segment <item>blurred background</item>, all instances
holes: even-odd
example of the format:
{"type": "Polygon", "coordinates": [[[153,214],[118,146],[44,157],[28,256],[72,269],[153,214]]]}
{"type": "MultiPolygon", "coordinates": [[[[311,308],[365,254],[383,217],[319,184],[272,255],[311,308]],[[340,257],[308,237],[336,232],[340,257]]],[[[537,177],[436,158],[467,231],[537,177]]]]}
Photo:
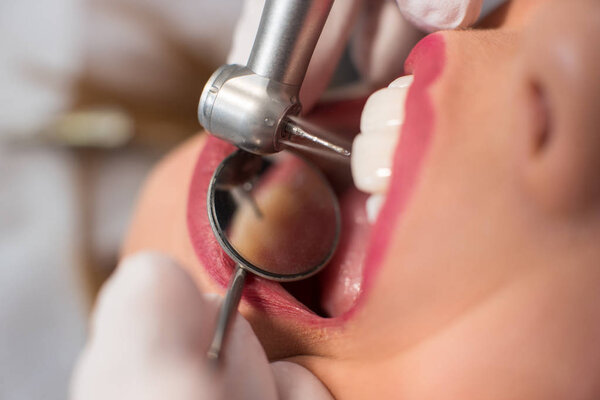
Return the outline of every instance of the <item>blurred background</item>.
{"type": "Polygon", "coordinates": [[[235,23],[241,10],[241,0],[3,0],[0,6],[0,399],[63,399],[67,397],[69,377],[85,338],[88,315],[97,290],[116,265],[120,243],[125,232],[137,193],[148,171],[164,153],[199,130],[196,118],[196,106],[204,82],[217,66],[225,62],[235,23]]]}

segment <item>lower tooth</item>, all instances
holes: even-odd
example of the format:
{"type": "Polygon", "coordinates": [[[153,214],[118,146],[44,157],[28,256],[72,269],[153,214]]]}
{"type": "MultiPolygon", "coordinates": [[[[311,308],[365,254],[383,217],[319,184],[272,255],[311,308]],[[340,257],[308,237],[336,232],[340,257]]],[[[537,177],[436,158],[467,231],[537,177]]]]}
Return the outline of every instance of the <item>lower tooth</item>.
{"type": "Polygon", "coordinates": [[[409,88],[412,83],[414,79],[413,75],[406,75],[401,77],[400,77],[391,82],[388,87],[393,88],[409,88]]]}
{"type": "Polygon", "coordinates": [[[381,194],[376,194],[369,196],[365,203],[367,218],[370,224],[373,224],[376,220],[382,206],[385,200],[385,195],[381,194]]]}

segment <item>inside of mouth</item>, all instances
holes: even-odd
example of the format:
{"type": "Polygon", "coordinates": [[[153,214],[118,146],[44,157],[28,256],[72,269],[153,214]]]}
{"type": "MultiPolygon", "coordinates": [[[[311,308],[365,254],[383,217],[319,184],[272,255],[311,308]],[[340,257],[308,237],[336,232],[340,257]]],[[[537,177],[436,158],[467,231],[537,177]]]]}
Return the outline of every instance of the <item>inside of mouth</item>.
{"type": "Polygon", "coordinates": [[[321,286],[320,288],[321,272],[305,280],[290,282],[285,282],[280,285],[287,291],[297,300],[317,315],[324,318],[329,318],[333,316],[330,313],[324,309],[323,304],[321,286]]]}
{"type": "MultiPolygon", "coordinates": [[[[359,191],[354,185],[348,158],[332,156],[326,157],[319,153],[295,148],[294,152],[300,154],[317,166],[326,176],[337,194],[341,212],[341,233],[338,246],[333,257],[321,272],[307,279],[295,282],[283,283],[282,287],[300,302],[317,315],[326,318],[338,317],[351,309],[358,298],[362,289],[363,272],[371,228],[366,216],[365,205],[368,195],[359,191]]],[[[367,96],[348,100],[324,103],[312,110],[311,119],[314,124],[311,128],[320,127],[319,133],[326,132],[336,136],[334,142],[341,140],[349,144],[359,129],[361,112],[367,96]]],[[[319,227],[313,227],[315,234],[319,233],[319,227]]]]}
{"type": "MultiPolygon", "coordinates": [[[[356,301],[362,289],[362,285],[364,262],[370,231],[370,227],[365,210],[365,203],[368,196],[355,188],[349,176],[349,171],[340,175],[339,165],[336,170],[338,175],[332,176],[327,167],[321,166],[336,191],[341,211],[341,232],[338,245],[334,255],[321,272],[307,279],[294,282],[282,283],[282,287],[301,303],[317,315],[325,318],[338,317],[351,309],[356,301]]],[[[315,234],[319,233],[319,226],[313,226],[315,234]]]]}

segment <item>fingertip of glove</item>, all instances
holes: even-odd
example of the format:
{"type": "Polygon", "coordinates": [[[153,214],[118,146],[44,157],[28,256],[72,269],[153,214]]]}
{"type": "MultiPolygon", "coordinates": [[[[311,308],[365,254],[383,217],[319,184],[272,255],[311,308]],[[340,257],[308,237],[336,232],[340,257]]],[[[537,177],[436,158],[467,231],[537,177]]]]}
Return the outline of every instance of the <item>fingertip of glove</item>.
{"type": "Polygon", "coordinates": [[[400,0],[396,0],[404,16],[417,26],[422,29],[429,32],[467,27],[476,22],[481,10],[482,0],[446,0],[442,1],[400,0]]]}
{"type": "Polygon", "coordinates": [[[191,279],[175,260],[165,254],[154,251],[143,251],[124,258],[119,264],[114,275],[109,281],[107,290],[114,291],[124,290],[125,294],[133,296],[140,294],[159,294],[172,285],[178,286],[182,285],[187,285],[191,283],[191,279]]]}
{"type": "Polygon", "coordinates": [[[334,398],[326,387],[314,374],[304,367],[298,364],[288,361],[278,361],[271,364],[271,368],[273,372],[277,386],[278,398],[284,398],[290,400],[298,400],[308,398],[316,400],[330,400],[334,398]]]}
{"type": "Polygon", "coordinates": [[[176,261],[164,254],[150,251],[144,251],[124,258],[119,264],[113,275],[106,283],[99,294],[93,318],[95,325],[104,321],[112,321],[122,317],[126,319],[128,315],[135,315],[139,317],[146,314],[159,316],[161,312],[180,307],[190,303],[196,304],[203,301],[202,297],[192,280],[176,261]]]}

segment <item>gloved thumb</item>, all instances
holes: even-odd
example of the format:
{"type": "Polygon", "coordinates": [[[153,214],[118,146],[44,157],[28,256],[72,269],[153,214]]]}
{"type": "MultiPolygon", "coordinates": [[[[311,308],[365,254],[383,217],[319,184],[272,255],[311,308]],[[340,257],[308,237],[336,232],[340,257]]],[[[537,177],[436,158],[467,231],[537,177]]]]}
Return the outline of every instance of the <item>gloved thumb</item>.
{"type": "Polygon", "coordinates": [[[218,368],[205,357],[213,333],[220,300],[201,294],[187,274],[171,259],[156,253],[142,253],[126,258],[101,292],[92,319],[90,338],[75,370],[71,393],[73,399],[174,399],[225,398],[229,399],[248,398],[276,399],[277,393],[273,375],[264,352],[248,323],[238,313],[232,327],[223,359],[218,368]]]}
{"type": "Polygon", "coordinates": [[[90,338],[75,369],[71,389],[71,398],[75,400],[114,399],[136,400],[169,399],[185,400],[190,399],[330,399],[329,393],[317,378],[301,366],[288,362],[280,362],[270,365],[262,348],[250,325],[240,314],[236,315],[226,341],[226,347],[218,364],[206,358],[206,354],[212,337],[221,300],[216,296],[202,295],[189,276],[176,262],[162,254],[146,252],[131,256],[122,261],[116,272],[102,289],[92,319],[90,338]]]}
{"type": "Polygon", "coordinates": [[[404,17],[418,27],[426,31],[432,31],[461,28],[471,26],[479,17],[483,0],[397,0],[398,5],[404,17]]]}

